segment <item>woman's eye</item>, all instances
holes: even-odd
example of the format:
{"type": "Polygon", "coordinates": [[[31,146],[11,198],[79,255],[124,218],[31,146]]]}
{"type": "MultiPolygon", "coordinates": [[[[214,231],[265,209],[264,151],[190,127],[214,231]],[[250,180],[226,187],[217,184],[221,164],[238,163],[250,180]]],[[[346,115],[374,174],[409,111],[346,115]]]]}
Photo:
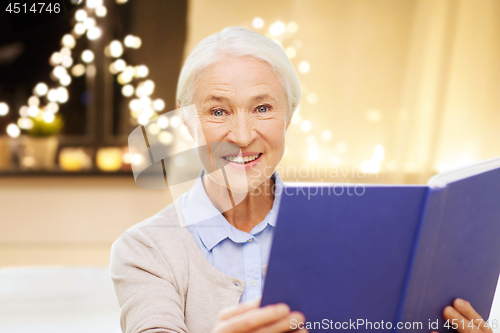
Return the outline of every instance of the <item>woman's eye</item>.
{"type": "Polygon", "coordinates": [[[260,113],[267,112],[269,108],[268,106],[259,106],[257,109],[258,112],[260,113]]]}
{"type": "Polygon", "coordinates": [[[215,116],[222,116],[224,115],[224,111],[219,109],[220,110],[215,110],[211,113],[215,116]]]}

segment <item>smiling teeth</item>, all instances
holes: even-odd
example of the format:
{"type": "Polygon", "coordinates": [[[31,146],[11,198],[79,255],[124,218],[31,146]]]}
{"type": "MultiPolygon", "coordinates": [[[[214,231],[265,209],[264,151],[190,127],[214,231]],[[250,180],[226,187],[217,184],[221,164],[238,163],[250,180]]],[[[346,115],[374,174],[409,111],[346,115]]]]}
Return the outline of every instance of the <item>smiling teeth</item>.
{"type": "Polygon", "coordinates": [[[243,164],[248,163],[256,159],[261,155],[259,154],[255,154],[257,155],[241,157],[242,156],[224,156],[224,160],[225,159],[228,161],[240,164],[243,164]]]}

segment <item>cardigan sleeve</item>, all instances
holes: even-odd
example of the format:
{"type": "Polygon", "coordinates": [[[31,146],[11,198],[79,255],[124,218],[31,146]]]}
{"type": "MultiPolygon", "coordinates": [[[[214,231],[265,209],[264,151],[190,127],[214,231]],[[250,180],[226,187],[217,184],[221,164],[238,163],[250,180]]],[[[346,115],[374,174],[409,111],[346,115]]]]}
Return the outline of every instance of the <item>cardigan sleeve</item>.
{"type": "Polygon", "coordinates": [[[121,311],[120,316],[120,323],[123,333],[157,333],[161,332],[178,333],[188,333],[184,320],[184,300],[180,293],[170,266],[161,255],[156,247],[145,239],[141,238],[140,240],[125,232],[112,244],[110,262],[110,274],[121,311]]]}

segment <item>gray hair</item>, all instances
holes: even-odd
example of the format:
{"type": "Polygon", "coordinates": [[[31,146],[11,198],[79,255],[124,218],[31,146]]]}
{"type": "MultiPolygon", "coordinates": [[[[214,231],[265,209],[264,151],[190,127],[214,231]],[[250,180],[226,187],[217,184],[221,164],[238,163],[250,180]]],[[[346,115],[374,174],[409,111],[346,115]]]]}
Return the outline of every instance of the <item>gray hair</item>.
{"type": "Polygon", "coordinates": [[[286,90],[289,107],[289,116],[291,117],[297,108],[301,98],[302,92],[299,80],[292,64],[282,47],[276,42],[256,32],[240,27],[229,27],[202,40],[193,50],[186,60],[180,74],[177,87],[177,102],[182,108],[192,104],[193,94],[193,84],[196,80],[202,71],[206,69],[220,60],[225,56],[252,57],[267,63],[281,79],[286,90]]]}

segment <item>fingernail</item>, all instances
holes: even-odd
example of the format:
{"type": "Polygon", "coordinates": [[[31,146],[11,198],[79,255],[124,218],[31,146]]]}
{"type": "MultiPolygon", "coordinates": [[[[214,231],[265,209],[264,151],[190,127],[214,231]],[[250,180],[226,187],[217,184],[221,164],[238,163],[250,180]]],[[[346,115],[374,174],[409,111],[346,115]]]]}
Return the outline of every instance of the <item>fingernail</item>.
{"type": "Polygon", "coordinates": [[[278,306],[278,312],[281,316],[282,315],[288,314],[289,310],[289,308],[286,304],[282,304],[278,306]]]}
{"type": "Polygon", "coordinates": [[[456,304],[460,306],[464,306],[465,305],[465,301],[463,299],[457,298],[456,300],[456,304]]]}

